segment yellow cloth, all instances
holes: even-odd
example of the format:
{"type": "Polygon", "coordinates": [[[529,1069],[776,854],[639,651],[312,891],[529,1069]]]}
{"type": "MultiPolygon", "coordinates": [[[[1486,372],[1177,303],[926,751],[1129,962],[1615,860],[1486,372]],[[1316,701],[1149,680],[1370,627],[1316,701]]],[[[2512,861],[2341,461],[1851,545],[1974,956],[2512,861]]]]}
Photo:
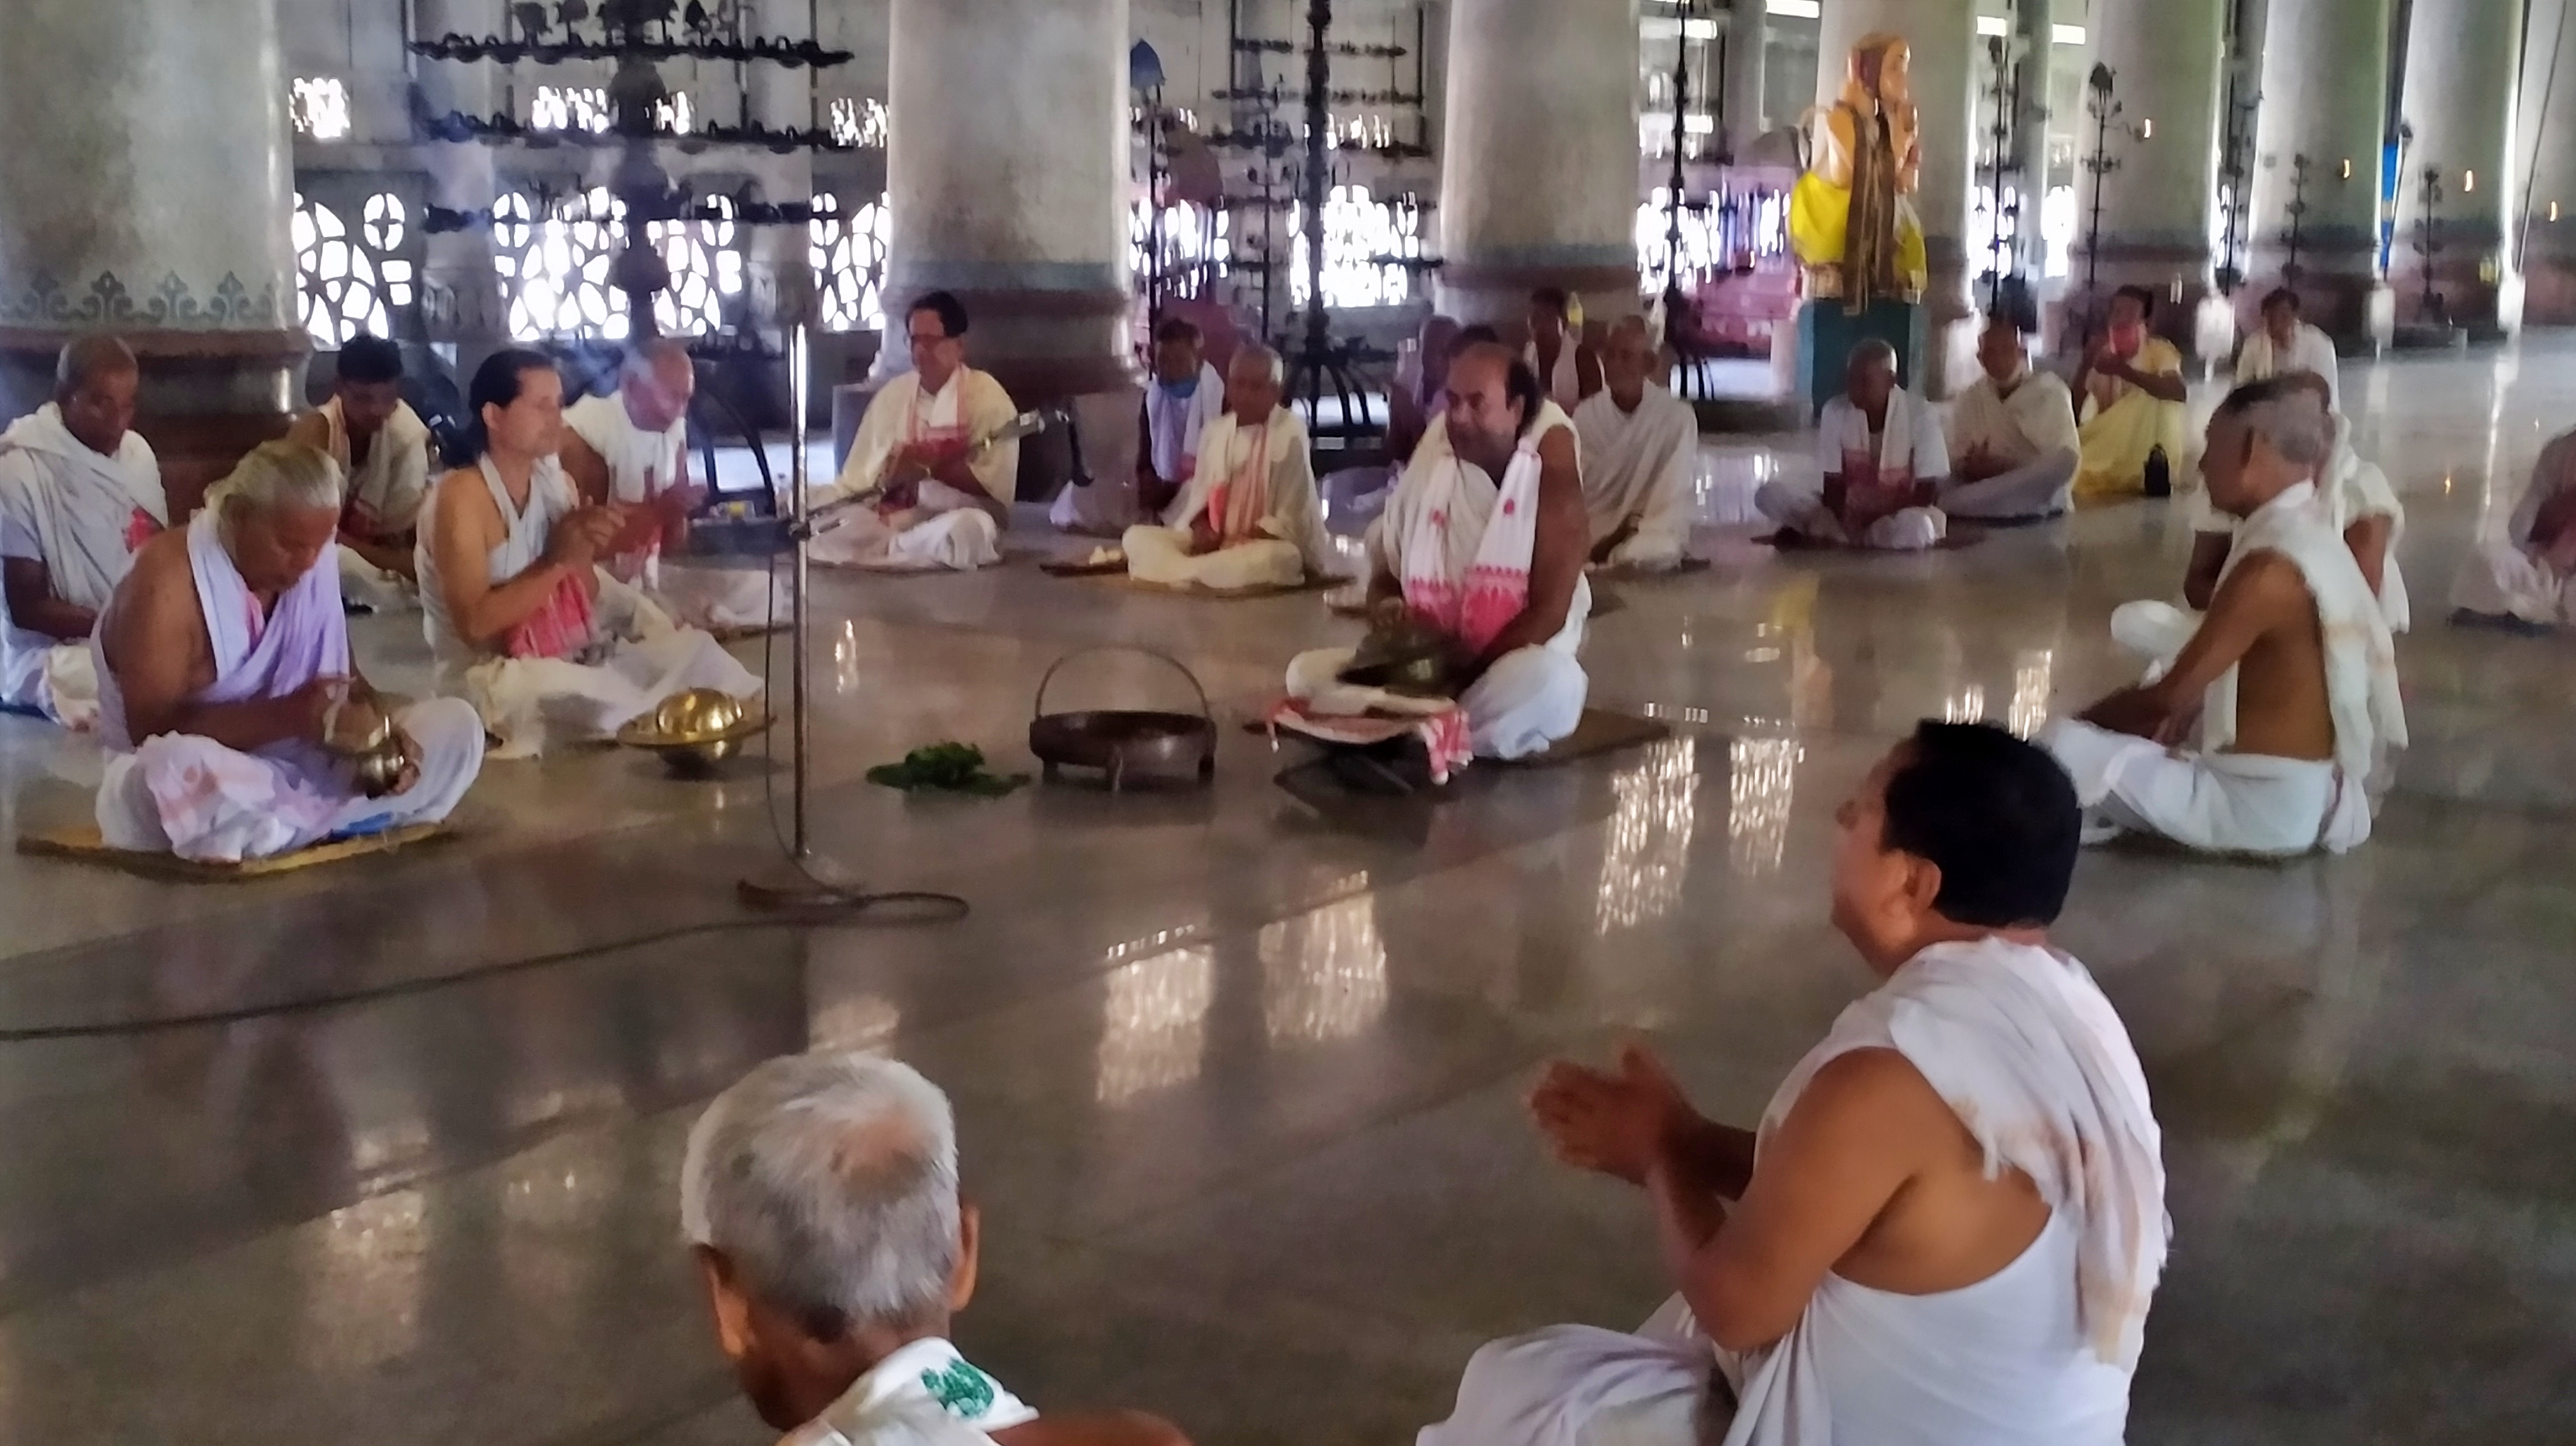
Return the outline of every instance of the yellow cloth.
{"type": "MultiPolygon", "coordinates": [[[[2163,402],[2122,379],[2089,377],[2080,425],[2081,465],[2073,489],[2077,501],[2113,500],[2143,494],[2149,454],[2160,447],[2177,475],[2183,463],[2189,409],[2185,403],[2163,402]]],[[[2148,337],[2131,366],[2148,374],[2181,376],[2184,368],[2179,349],[2162,337],[2148,337]]]]}
{"type": "MultiPolygon", "coordinates": [[[[1789,227],[1794,250],[1801,262],[1810,267],[1839,267],[1844,260],[1852,193],[1812,172],[1803,175],[1792,190],[1789,227]]],[[[1918,292],[1928,284],[1928,255],[1922,227],[1909,199],[1897,197],[1897,273],[1901,282],[1918,292]]]]}

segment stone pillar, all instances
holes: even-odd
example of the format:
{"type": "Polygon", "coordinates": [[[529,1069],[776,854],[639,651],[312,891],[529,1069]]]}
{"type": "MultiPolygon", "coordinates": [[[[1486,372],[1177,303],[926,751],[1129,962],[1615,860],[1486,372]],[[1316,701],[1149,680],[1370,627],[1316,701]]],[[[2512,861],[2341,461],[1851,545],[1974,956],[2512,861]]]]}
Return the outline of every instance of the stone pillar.
{"type": "Polygon", "coordinates": [[[1729,152],[1743,158],[1766,131],[1766,86],[1767,0],[1734,0],[1727,20],[1724,111],[1719,121],[1729,152]]]}
{"type": "Polygon", "coordinates": [[[2394,324],[2391,293],[2376,272],[2391,0],[2272,0],[2264,32],[2261,112],[2257,123],[2250,294],[2240,295],[2240,312],[2249,321],[2262,293],[2287,279],[2294,205],[2303,198],[2295,285],[2309,319],[2347,348],[2361,350],[2386,346],[2394,324]],[[2297,157],[2308,161],[2304,190],[2298,184],[2297,157]]]}
{"type": "Polygon", "coordinates": [[[1923,163],[1919,191],[1912,200],[1925,230],[1930,275],[1925,295],[1926,335],[1924,388],[1933,398],[1945,398],[1966,381],[1974,366],[1970,268],[1964,242],[1974,150],[1972,136],[1975,0],[1826,0],[1820,31],[1817,105],[1830,106],[1842,93],[1852,46],[1866,34],[1884,30],[1904,37],[1910,44],[1912,87],[1918,109],[1923,163]]]}
{"type": "Polygon", "coordinates": [[[14,416],[48,399],[55,352],[75,333],[107,331],[123,336],[143,362],[140,430],[160,452],[174,516],[194,506],[204,487],[251,446],[284,430],[307,344],[298,316],[291,238],[291,157],[278,26],[272,3],[208,5],[196,0],[17,0],[0,32],[0,133],[14,140],[0,151],[0,409],[14,416]]]}
{"type": "MultiPolygon", "coordinates": [[[[2111,133],[2110,158],[2118,167],[2099,177],[2078,167],[2078,231],[2071,267],[2069,346],[2079,345],[2081,324],[2111,291],[2125,285],[2143,285],[2158,294],[2157,330],[2189,351],[2194,350],[2194,315],[2214,283],[2212,244],[2223,94],[2227,0],[2094,0],[2088,23],[2092,54],[2114,74],[2114,99],[2124,108],[2111,133]],[[2099,193],[2100,230],[2089,249],[2082,229],[2090,218],[2099,193]],[[2094,277],[2098,298],[2085,293],[2087,275],[2094,277]]],[[[2090,158],[2095,132],[2090,114],[2076,121],[2080,155],[2090,158]]]]}
{"type": "MultiPolygon", "coordinates": [[[[484,356],[506,344],[510,332],[489,229],[479,224],[460,231],[424,232],[423,323],[429,341],[454,346],[459,377],[468,377],[484,356]]],[[[431,142],[418,147],[429,176],[427,200],[431,206],[471,213],[487,212],[497,197],[494,147],[431,142]]],[[[417,83],[423,105],[434,114],[490,115],[503,108],[499,64],[423,60],[417,83]]],[[[422,37],[498,35],[503,29],[503,0],[416,0],[416,28],[422,37]]]]}
{"type": "Polygon", "coordinates": [[[1552,284],[1582,297],[1588,316],[1605,319],[1637,310],[1639,281],[1635,220],[1639,205],[1638,52],[1636,0],[1454,0],[1451,6],[1439,224],[1443,267],[1436,273],[1439,310],[1466,322],[1511,323],[1524,317],[1531,289],[1552,284]]]}
{"type": "Polygon", "coordinates": [[[2576,5],[2559,0],[2534,0],[2522,88],[2524,153],[2533,156],[2528,212],[2516,216],[2512,229],[2520,242],[2519,269],[2524,289],[2523,319],[2530,324],[2576,325],[2576,5]]]}
{"type": "Polygon", "coordinates": [[[2400,185],[2390,283],[2399,320],[2440,330],[2453,326],[2495,335],[2518,326],[2521,318],[2503,314],[2507,232],[2518,199],[2510,156],[2518,68],[2523,42],[2523,0],[2413,0],[2402,92],[2402,112],[2414,133],[2400,185]],[[2439,248],[2433,258],[2431,284],[2440,308],[2427,305],[2422,223],[2425,215],[2423,178],[2428,168],[2438,170],[2441,198],[2434,211],[2439,248]]]}
{"type": "MultiPolygon", "coordinates": [[[[747,322],[781,349],[776,363],[734,363],[743,373],[758,371],[759,387],[743,387],[742,404],[758,425],[783,427],[789,418],[793,392],[783,353],[787,336],[796,321],[816,318],[816,281],[811,259],[811,228],[804,225],[775,225],[744,228],[747,322]]],[[[814,97],[816,72],[807,68],[754,64],[748,71],[750,111],[759,124],[778,130],[818,127],[822,122],[814,97]]],[[[775,204],[807,202],[814,196],[814,155],[800,148],[785,155],[752,151],[743,164],[758,178],[763,200],[775,204]]],[[[761,36],[793,42],[813,39],[813,10],[807,0],[760,0],[746,19],[746,29],[761,36]]],[[[815,395],[828,395],[829,382],[817,374],[815,395]]],[[[849,197],[844,203],[854,211],[863,200],[849,197]]]]}
{"type": "MultiPolygon", "coordinates": [[[[970,364],[994,374],[1024,407],[1082,399],[1082,439],[1091,471],[1102,476],[1132,454],[1135,400],[1141,384],[1126,335],[1130,298],[1126,247],[1129,181],[1128,0],[893,0],[890,26],[888,188],[891,230],[887,285],[889,334],[878,365],[879,378],[910,365],[901,332],[909,299],[935,288],[957,293],[974,319],[967,349],[970,364]]],[[[1038,458],[1062,458],[1057,446],[1024,446],[1023,489],[1038,458]]]]}
{"type": "Polygon", "coordinates": [[[2048,181],[2048,142],[2055,8],[2050,0],[2016,0],[2014,15],[2015,37],[2023,52],[2018,63],[2019,101],[2011,147],[2012,166],[2018,175],[2022,209],[2016,249],[2020,271],[2036,291],[2045,272],[2046,248],[2041,222],[2048,181]]]}

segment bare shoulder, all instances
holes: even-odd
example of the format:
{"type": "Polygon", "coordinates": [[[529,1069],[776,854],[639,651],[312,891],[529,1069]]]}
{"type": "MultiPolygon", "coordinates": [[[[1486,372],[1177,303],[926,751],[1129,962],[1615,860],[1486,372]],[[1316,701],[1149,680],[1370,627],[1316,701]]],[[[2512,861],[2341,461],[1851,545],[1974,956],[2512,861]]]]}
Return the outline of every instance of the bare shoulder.
{"type": "Polygon", "coordinates": [[[138,588],[163,588],[178,579],[187,578],[193,590],[193,573],[189,555],[189,529],[183,526],[162,530],[151,537],[136,551],[128,576],[137,583],[138,588]]]}
{"type": "Polygon", "coordinates": [[[1543,469],[1543,475],[1561,472],[1571,474],[1577,470],[1579,453],[1575,428],[1570,425],[1552,428],[1537,440],[1537,450],[1543,469]]]}
{"type": "Polygon", "coordinates": [[[2295,562],[2277,551],[2265,549],[2251,552],[2233,567],[2212,604],[2211,612],[2240,609],[2286,617],[2313,611],[2313,599],[2304,574],[2295,562]]]}

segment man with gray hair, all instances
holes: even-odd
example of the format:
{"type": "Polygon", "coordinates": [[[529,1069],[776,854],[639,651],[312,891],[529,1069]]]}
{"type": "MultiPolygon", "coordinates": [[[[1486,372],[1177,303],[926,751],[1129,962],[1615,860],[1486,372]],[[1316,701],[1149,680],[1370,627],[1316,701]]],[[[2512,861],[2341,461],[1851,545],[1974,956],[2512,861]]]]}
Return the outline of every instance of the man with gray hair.
{"type": "Polygon", "coordinates": [[[1866,339],[1854,347],[1848,358],[1846,393],[1827,402],[1820,415],[1817,448],[1823,480],[1821,496],[1774,480],[1757,491],[1756,507],[1780,525],[1779,542],[1889,550],[1923,550],[1937,545],[1947,534],[1947,516],[1935,503],[1950,477],[1951,465],[1940,423],[1932,408],[1898,384],[1897,352],[1886,340],[1866,339]]]}
{"type": "Polygon", "coordinates": [[[2373,798],[2390,753],[2407,743],[2391,635],[2378,598],[2346,543],[2316,481],[2330,454],[2332,432],[2320,400],[2297,379],[2278,378],[2241,386],[2220,405],[2208,428],[2203,473],[2213,505],[2243,521],[2205,617],[2169,669],[2148,683],[2114,693],[2077,718],[2053,721],[2042,739],[2074,778],[2092,841],[2139,829],[2203,851],[2276,857],[2352,849],[2370,836],[2373,798]]]}
{"type": "Polygon", "coordinates": [[[908,1065],[857,1052],[819,1052],[768,1060],[716,1098],[690,1131],[681,1177],[681,1221],[710,1295],[718,1339],[750,1404],[794,1446],[1188,1446],[1175,1427],[1133,1413],[1042,1418],[960,1354],[947,1338],[952,1317],[973,1295],[978,1269],[979,1217],[960,1197],[954,1119],[947,1097],[908,1065]]]}
{"type": "Polygon", "coordinates": [[[97,715],[97,681],[88,659],[88,641],[98,613],[130,568],[135,551],[167,524],[167,506],[154,450],[131,428],[136,409],[140,369],[135,355],[114,336],[96,333],[66,344],[58,359],[54,399],[0,433],[0,579],[5,579],[5,615],[0,615],[0,708],[37,712],[67,727],[87,728],[97,715]]]}
{"type": "Polygon", "coordinates": [[[1295,411],[1281,403],[1286,371],[1280,353],[1266,345],[1250,342],[1236,351],[1228,367],[1225,410],[1208,424],[1199,441],[1193,474],[1167,516],[1169,526],[1140,525],[1125,532],[1122,545],[1133,578],[1161,585],[1227,591],[1292,585],[1327,573],[1332,553],[1324,531],[1306,426],[1295,411]]]}
{"type": "Polygon", "coordinates": [[[484,730],[470,703],[439,698],[394,712],[352,667],[336,554],[345,479],[331,455],[306,444],[278,440],[254,450],[222,485],[222,502],[146,544],[102,613],[93,645],[100,684],[99,734],[110,755],[95,807],[102,838],[111,847],[224,863],[276,855],[331,839],[438,821],[451,812],[480,771],[484,730]]]}

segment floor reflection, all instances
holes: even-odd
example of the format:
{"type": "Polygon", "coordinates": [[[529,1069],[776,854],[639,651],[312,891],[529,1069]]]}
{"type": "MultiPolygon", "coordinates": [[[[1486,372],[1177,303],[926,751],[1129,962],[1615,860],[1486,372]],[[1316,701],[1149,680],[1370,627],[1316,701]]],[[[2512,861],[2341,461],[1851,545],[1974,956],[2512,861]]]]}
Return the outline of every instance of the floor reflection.
{"type": "Polygon", "coordinates": [[[1202,1070],[1206,1044],[1205,1020],[1214,997],[1213,952],[1203,946],[1175,950],[1118,968],[1105,979],[1103,1029],[1097,1056],[1095,1099],[1114,1107],[1147,1093],[1195,1079],[1202,1070]]]}

